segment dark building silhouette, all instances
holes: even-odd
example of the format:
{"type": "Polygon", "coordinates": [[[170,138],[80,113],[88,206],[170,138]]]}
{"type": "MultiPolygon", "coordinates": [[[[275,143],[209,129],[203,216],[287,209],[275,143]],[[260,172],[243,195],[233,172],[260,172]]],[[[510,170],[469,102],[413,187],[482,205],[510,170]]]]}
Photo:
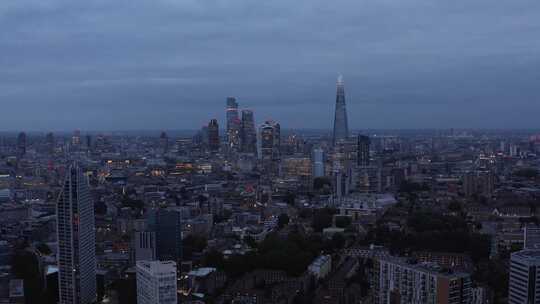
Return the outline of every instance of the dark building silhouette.
{"type": "Polygon", "coordinates": [[[209,147],[210,151],[215,152],[219,150],[220,146],[219,127],[218,123],[216,119],[213,119],[209,122],[208,127],[208,139],[209,147]]]}
{"type": "Polygon", "coordinates": [[[179,210],[171,209],[160,209],[151,211],[148,220],[148,224],[149,230],[155,232],[156,240],[156,252],[158,260],[171,260],[177,262],[181,261],[182,253],[182,242],[181,233],[182,229],[181,224],[181,213],[179,210]]]}
{"type": "Polygon", "coordinates": [[[250,110],[243,110],[242,113],[241,130],[240,135],[241,133],[241,152],[246,153],[257,154],[257,146],[256,148],[257,143],[256,132],[254,120],[254,113],[250,110]]]}
{"type": "Polygon", "coordinates": [[[23,157],[26,153],[27,143],[27,137],[25,132],[20,132],[17,139],[17,154],[19,157],[23,157]]]}
{"type": "Polygon", "coordinates": [[[159,142],[160,148],[164,154],[165,153],[168,152],[169,146],[169,140],[168,136],[166,132],[162,132],[160,136],[159,142]]]}
{"type": "Polygon", "coordinates": [[[45,139],[45,144],[47,153],[52,154],[54,153],[55,148],[56,144],[55,140],[54,135],[52,132],[48,132],[45,139]]]}
{"type": "Polygon", "coordinates": [[[267,121],[260,126],[261,144],[261,158],[264,170],[268,173],[276,174],[279,172],[280,150],[280,125],[273,121],[267,121]]]}
{"type": "Polygon", "coordinates": [[[89,134],[87,134],[85,138],[86,140],[85,144],[86,144],[87,151],[91,152],[92,150],[92,136],[89,134]]]}
{"type": "Polygon", "coordinates": [[[227,126],[226,124],[227,131],[227,139],[228,149],[235,152],[238,151],[240,143],[240,128],[241,122],[239,118],[238,105],[236,98],[232,97],[228,97],[226,101],[227,104],[226,111],[227,126]]]}
{"type": "Polygon", "coordinates": [[[358,157],[358,166],[362,167],[366,167],[369,166],[370,162],[370,139],[368,136],[360,135],[358,137],[357,149],[358,157]]]}

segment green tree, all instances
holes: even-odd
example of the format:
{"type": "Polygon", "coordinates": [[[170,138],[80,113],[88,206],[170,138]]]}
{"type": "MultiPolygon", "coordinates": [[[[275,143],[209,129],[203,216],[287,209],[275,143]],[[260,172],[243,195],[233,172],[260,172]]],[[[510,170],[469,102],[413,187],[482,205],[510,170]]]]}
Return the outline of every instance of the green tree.
{"type": "Polygon", "coordinates": [[[123,279],[118,279],[114,281],[111,287],[118,292],[118,299],[119,303],[137,303],[137,289],[136,282],[135,278],[121,278],[123,279]]]}
{"type": "Polygon", "coordinates": [[[453,200],[453,202],[452,200],[448,206],[448,209],[453,212],[460,212],[462,211],[462,207],[460,203],[457,201],[453,200]]]}
{"type": "Polygon", "coordinates": [[[522,169],[516,170],[513,174],[515,175],[513,176],[520,177],[529,179],[533,179],[537,177],[538,177],[539,173],[537,169],[533,168],[524,168],[522,169]]]}
{"type": "MultiPolygon", "coordinates": [[[[255,269],[260,268],[279,270],[285,271],[292,276],[297,276],[305,272],[308,266],[321,251],[322,247],[322,237],[313,235],[308,238],[301,234],[297,233],[291,233],[285,237],[277,233],[270,233],[259,245],[257,251],[250,252],[244,255],[234,255],[224,261],[224,270],[230,277],[235,278],[255,269]]],[[[219,253],[208,253],[204,260],[206,265],[220,265],[221,258],[219,253]]]]}
{"type": "Polygon", "coordinates": [[[312,227],[313,227],[315,231],[320,232],[325,228],[330,227],[332,224],[332,220],[333,216],[336,212],[335,209],[327,208],[322,208],[324,209],[319,209],[314,212],[313,220],[312,223],[312,227]]]}
{"type": "Polygon", "coordinates": [[[216,250],[212,250],[207,253],[206,254],[203,259],[203,264],[207,267],[212,267],[220,269],[224,269],[225,262],[224,257],[222,253],[216,250]]]}
{"type": "Polygon", "coordinates": [[[296,198],[296,194],[292,192],[288,192],[285,197],[284,199],[287,204],[290,205],[294,205],[295,203],[296,198]]]}
{"type": "Polygon", "coordinates": [[[48,245],[44,243],[39,243],[36,247],[36,248],[41,254],[46,255],[50,255],[52,252],[48,245]]]}
{"type": "Polygon", "coordinates": [[[336,227],[342,228],[346,229],[347,228],[351,225],[352,221],[351,217],[347,216],[336,216],[335,220],[336,222],[336,227]]]}
{"type": "Polygon", "coordinates": [[[132,199],[127,196],[123,196],[125,197],[122,200],[122,206],[124,207],[128,207],[130,208],[139,210],[139,211],[144,209],[144,203],[142,200],[132,199]]]}
{"type": "Polygon", "coordinates": [[[279,229],[283,229],[286,225],[288,225],[290,220],[288,215],[284,213],[283,213],[278,216],[278,227],[279,229]]]}
{"type": "Polygon", "coordinates": [[[42,303],[43,292],[43,282],[41,278],[38,259],[33,252],[26,250],[18,250],[12,258],[11,263],[12,270],[16,277],[24,281],[24,291],[26,299],[26,303],[42,303]]]}
{"type": "Polygon", "coordinates": [[[308,208],[300,208],[298,212],[298,217],[303,218],[301,219],[306,219],[312,216],[312,210],[308,208]]]}
{"type": "Polygon", "coordinates": [[[207,242],[206,238],[193,235],[189,235],[183,240],[182,245],[183,257],[189,260],[192,256],[193,252],[201,252],[206,248],[207,244],[207,242]]]}
{"type": "Polygon", "coordinates": [[[331,242],[332,240],[332,245],[333,249],[342,249],[345,245],[346,240],[343,234],[341,233],[335,233],[332,237],[331,242]]]}
{"type": "Polygon", "coordinates": [[[105,202],[101,201],[97,201],[95,204],[94,209],[96,214],[101,215],[105,215],[107,212],[107,207],[105,202]]]}
{"type": "Polygon", "coordinates": [[[506,261],[495,259],[493,260],[487,260],[477,264],[476,270],[473,275],[473,280],[478,283],[487,285],[494,291],[495,295],[495,303],[503,303],[502,300],[506,298],[508,294],[508,290],[509,272],[506,261]]]}
{"type": "Polygon", "coordinates": [[[257,243],[253,237],[249,235],[245,236],[243,240],[244,240],[245,244],[251,248],[257,248],[257,243]]]}

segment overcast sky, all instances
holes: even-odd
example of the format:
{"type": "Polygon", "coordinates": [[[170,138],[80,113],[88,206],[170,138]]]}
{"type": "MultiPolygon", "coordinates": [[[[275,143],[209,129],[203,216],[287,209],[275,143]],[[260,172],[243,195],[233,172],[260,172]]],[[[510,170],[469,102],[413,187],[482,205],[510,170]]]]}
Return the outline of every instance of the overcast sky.
{"type": "Polygon", "coordinates": [[[241,107],[254,110],[257,122],[271,117],[285,128],[332,128],[336,81],[338,74],[344,74],[350,127],[355,129],[378,128],[447,128],[456,127],[507,128],[538,128],[540,120],[540,1],[536,0],[245,0],[89,0],[83,1],[21,0],[0,0],[0,91],[1,111],[0,130],[59,130],[196,129],[214,117],[224,126],[225,96],[237,96],[241,107]]]}

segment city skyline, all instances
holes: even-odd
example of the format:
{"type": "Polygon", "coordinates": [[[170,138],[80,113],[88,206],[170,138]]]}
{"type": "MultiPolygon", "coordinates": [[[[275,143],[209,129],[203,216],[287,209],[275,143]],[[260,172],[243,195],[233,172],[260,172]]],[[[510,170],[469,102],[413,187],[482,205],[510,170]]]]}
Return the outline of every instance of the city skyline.
{"type": "Polygon", "coordinates": [[[331,5],[323,1],[301,2],[276,1],[260,6],[244,1],[233,2],[155,1],[151,5],[142,1],[112,3],[108,1],[64,5],[63,1],[19,1],[0,4],[3,26],[12,30],[3,33],[0,79],[0,99],[5,107],[0,130],[40,129],[69,130],[197,129],[211,118],[222,120],[222,103],[225,96],[237,96],[241,105],[255,110],[259,123],[272,118],[286,128],[332,128],[334,78],[341,72],[347,80],[348,111],[351,129],[384,128],[534,128],[540,108],[540,93],[537,89],[540,44],[536,41],[540,31],[539,3],[535,1],[493,1],[480,0],[464,3],[437,3],[422,1],[340,1],[331,5]],[[131,25],[134,15],[138,26],[131,25]],[[296,119],[300,113],[304,120],[296,119]]]}
{"type": "Polygon", "coordinates": [[[540,0],[458,1],[406,0],[271,0],[90,0],[7,0],[0,5],[0,98],[3,107],[0,122],[0,304],[177,304],[181,303],[250,304],[256,303],[297,304],[463,304],[540,303],[540,123],[540,0]]]}

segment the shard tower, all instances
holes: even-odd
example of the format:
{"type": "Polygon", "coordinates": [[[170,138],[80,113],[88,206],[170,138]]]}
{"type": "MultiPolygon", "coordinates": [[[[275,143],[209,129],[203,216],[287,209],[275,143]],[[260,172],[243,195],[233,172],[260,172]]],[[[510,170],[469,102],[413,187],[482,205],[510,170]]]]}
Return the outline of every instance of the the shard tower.
{"type": "Polygon", "coordinates": [[[341,74],[337,81],[337,92],[336,99],[335,114],[333,136],[333,141],[334,145],[339,142],[347,139],[349,135],[348,122],[346,107],[345,98],[345,93],[343,80],[341,74]]]}

